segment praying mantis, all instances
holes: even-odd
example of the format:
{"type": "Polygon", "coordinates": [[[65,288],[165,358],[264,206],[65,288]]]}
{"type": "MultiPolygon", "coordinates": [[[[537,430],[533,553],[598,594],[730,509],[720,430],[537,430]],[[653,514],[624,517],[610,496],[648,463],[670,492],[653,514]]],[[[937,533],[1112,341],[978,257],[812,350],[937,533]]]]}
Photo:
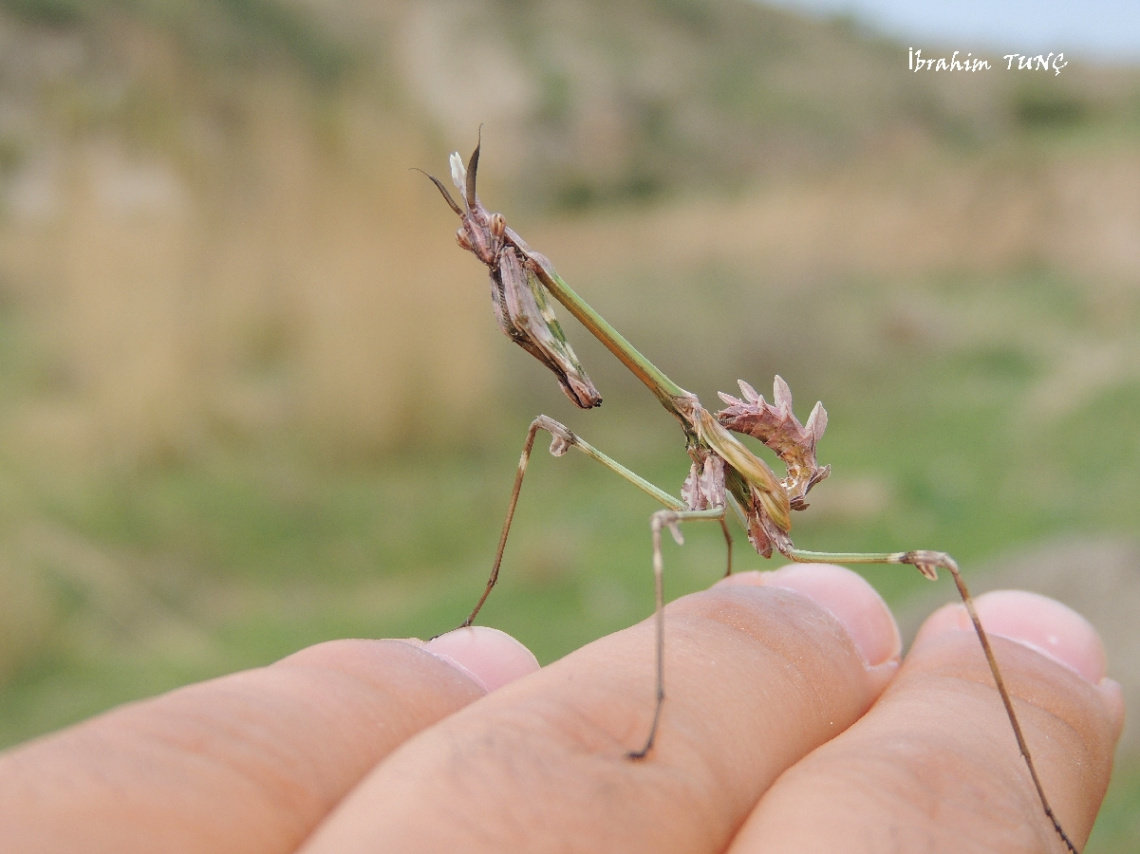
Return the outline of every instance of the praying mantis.
{"type": "Polygon", "coordinates": [[[692,466],[677,498],[634,473],[555,420],[541,414],[531,422],[526,436],[492,568],[483,593],[461,627],[470,627],[496,584],[527,467],[538,431],[552,434],[551,454],[562,457],[572,447],[602,464],[661,503],[666,508],[651,514],[652,562],[655,583],[656,687],[652,720],[643,746],[626,754],[631,760],[644,760],[654,748],[665,698],[663,561],[660,535],[665,528],[681,544],[680,522],[717,521],[728,546],[728,573],[732,572],[729,511],[744,525],[750,544],[766,559],[775,551],[794,562],[910,565],[932,581],[940,568],[950,573],[970,618],[1045,815],[1069,852],[1080,854],[1050,806],[986,632],[955,560],[945,552],[926,550],[873,553],[812,552],[796,547],[790,538],[791,512],[807,509],[807,493],[830,474],[830,467],[816,463],[816,446],[827,426],[827,413],[818,401],[803,424],[793,414],[791,392],[786,382],[776,375],[772,404],[741,380],[741,398],[719,393],[727,408],[711,414],[694,394],[676,384],[618,333],[558,275],[549,259],[529,247],[499,214],[485,209],[475,190],[482,139],[465,165],[457,151],[450,156],[450,175],[463,203],[459,204],[440,180],[424,172],[462,222],[456,237],[461,248],[471,252],[489,268],[494,312],[502,332],[553,371],[565,395],[579,407],[588,410],[601,404],[601,396],[579,363],[547,298],[553,296],[654,394],[660,403],[681,425],[692,466]],[[732,433],[752,436],[771,449],[788,469],[782,479],[732,433]]]}

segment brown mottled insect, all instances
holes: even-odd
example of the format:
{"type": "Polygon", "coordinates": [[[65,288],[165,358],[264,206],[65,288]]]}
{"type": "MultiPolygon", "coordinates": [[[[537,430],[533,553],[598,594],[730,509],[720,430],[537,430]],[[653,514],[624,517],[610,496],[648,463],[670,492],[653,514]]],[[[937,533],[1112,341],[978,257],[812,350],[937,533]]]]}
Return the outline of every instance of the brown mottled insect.
{"type": "Polygon", "coordinates": [[[944,552],[924,550],[882,553],[838,553],[809,551],[795,547],[790,537],[790,511],[807,509],[806,494],[831,472],[816,462],[816,446],[827,425],[827,413],[818,401],[804,424],[793,415],[790,387],[777,375],[771,405],[748,384],[740,380],[741,398],[720,394],[727,407],[713,414],[704,408],[696,396],[677,385],[631,345],[559,277],[548,258],[533,251],[496,213],[488,212],[475,193],[480,149],[477,145],[466,167],[457,152],[450,157],[451,176],[466,205],[459,205],[439,179],[429,176],[463,224],[457,234],[460,247],[474,253],[490,270],[495,313],[503,332],[553,371],[567,396],[583,409],[598,406],[602,399],[581,367],[545,297],[548,291],[649,388],[681,425],[692,465],[678,498],[653,485],[581,439],[561,423],[541,414],[528,430],[492,570],[483,594],[462,626],[470,626],[496,583],[522,483],[538,430],[552,434],[551,454],[561,456],[574,446],[658,500],[666,508],[651,515],[656,602],[656,695],[653,719],[643,746],[627,754],[634,759],[644,759],[654,746],[664,699],[664,629],[661,530],[666,527],[680,544],[679,522],[698,520],[718,521],[730,546],[726,515],[730,508],[745,527],[750,543],[764,558],[776,551],[795,562],[816,563],[912,565],[932,581],[941,567],[952,576],[971,619],[1046,816],[1069,851],[1079,854],[1048,802],[988,638],[955,560],[944,552]],[[732,433],[752,436],[773,450],[788,469],[781,479],[732,433]]]}

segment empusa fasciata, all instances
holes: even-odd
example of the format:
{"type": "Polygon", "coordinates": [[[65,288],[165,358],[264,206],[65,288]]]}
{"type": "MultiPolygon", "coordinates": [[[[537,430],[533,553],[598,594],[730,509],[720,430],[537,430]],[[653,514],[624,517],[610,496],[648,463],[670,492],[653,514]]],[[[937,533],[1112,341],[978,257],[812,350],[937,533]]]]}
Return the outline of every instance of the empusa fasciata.
{"type": "Polygon", "coordinates": [[[460,247],[471,252],[489,268],[494,312],[503,332],[554,372],[565,394],[580,408],[598,407],[602,398],[583,370],[549,304],[547,294],[554,297],[651,390],[665,409],[681,423],[692,467],[678,498],[655,486],[581,439],[561,423],[541,414],[531,423],[525,440],[494,562],[484,591],[462,626],[471,625],[496,583],[525,473],[538,430],[552,434],[551,454],[561,456],[574,446],[665,505],[651,516],[656,624],[656,692],[653,718],[643,746],[627,754],[632,759],[645,759],[655,745],[664,699],[664,614],[661,530],[666,527],[680,544],[679,522],[704,520],[717,521],[731,547],[726,516],[729,508],[745,527],[751,545],[765,558],[777,551],[794,562],[911,565],[933,581],[939,568],[949,571],[971,620],[1044,813],[1068,851],[1079,854],[1048,801],[990,643],[956,562],[945,552],[925,550],[873,553],[836,553],[797,549],[790,537],[790,511],[807,509],[806,494],[830,474],[830,467],[816,463],[816,446],[827,426],[827,413],[818,401],[804,424],[794,416],[789,386],[777,375],[771,405],[743,380],[740,399],[721,393],[726,408],[711,414],[694,395],[677,385],[638,351],[560,278],[547,258],[531,249],[505,222],[503,215],[486,210],[475,193],[480,149],[478,144],[466,166],[457,152],[450,157],[451,178],[464,204],[459,204],[440,180],[428,175],[462,223],[457,235],[460,247]],[[732,433],[750,435],[771,449],[787,467],[787,476],[780,478],[732,433]]]}

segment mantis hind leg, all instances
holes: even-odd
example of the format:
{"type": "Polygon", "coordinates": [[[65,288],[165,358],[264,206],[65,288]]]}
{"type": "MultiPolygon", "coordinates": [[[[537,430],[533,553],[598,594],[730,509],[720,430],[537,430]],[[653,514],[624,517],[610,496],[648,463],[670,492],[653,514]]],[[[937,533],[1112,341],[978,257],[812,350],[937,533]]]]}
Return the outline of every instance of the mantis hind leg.
{"type": "Polygon", "coordinates": [[[1019,721],[986,632],[975,607],[974,602],[955,560],[946,553],[922,550],[903,552],[867,554],[849,553],[830,553],[791,549],[786,556],[796,562],[813,563],[876,564],[910,565],[915,567],[927,578],[935,581],[939,567],[951,574],[981,646],[1010,723],[1022,757],[1028,770],[1045,814],[1063,843],[1072,854],[1079,854],[1078,849],[1063,828],[1048,800],[1031,755],[1019,721]]]}

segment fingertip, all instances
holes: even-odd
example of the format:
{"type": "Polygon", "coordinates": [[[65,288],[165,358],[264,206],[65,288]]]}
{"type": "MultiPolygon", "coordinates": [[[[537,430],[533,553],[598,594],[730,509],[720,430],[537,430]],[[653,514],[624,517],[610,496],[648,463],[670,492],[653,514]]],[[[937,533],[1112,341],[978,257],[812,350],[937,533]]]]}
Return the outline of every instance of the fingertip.
{"type": "Polygon", "coordinates": [[[844,627],[870,669],[897,661],[901,653],[901,636],[893,615],[877,591],[860,575],[842,567],[830,564],[792,564],[770,572],[735,574],[721,580],[720,584],[755,584],[792,590],[808,598],[834,616],[844,627]]]}
{"type": "MultiPolygon", "coordinates": [[[[1096,689],[1119,734],[1123,726],[1125,711],[1123,693],[1120,684],[1107,676],[1107,657],[1103,643],[1095,627],[1080,614],[1054,599],[1030,591],[1006,590],[987,593],[975,599],[975,607],[987,634],[1015,641],[1062,665],[1077,674],[1096,689]]],[[[924,623],[915,640],[915,647],[942,635],[954,632],[974,632],[966,607],[953,603],[938,610],[924,623]]]]}
{"type": "Polygon", "coordinates": [[[490,693],[514,680],[538,670],[540,665],[529,649],[509,635],[499,630],[483,626],[474,626],[457,629],[432,639],[424,644],[422,648],[466,673],[490,693]]]}
{"type": "Polygon", "coordinates": [[[1109,677],[1104,677],[1095,687],[1109,715],[1115,726],[1115,732],[1113,736],[1113,745],[1118,742],[1123,732],[1126,710],[1123,688],[1120,683],[1109,677]]]}
{"type": "MultiPolygon", "coordinates": [[[[1009,590],[987,593],[975,599],[975,606],[983,626],[988,634],[1016,641],[1067,667],[1096,687],[1106,678],[1107,662],[1104,646],[1094,627],[1080,614],[1057,601],[1042,595],[1026,591],[1009,590]]],[[[941,635],[961,631],[975,631],[968,613],[962,605],[949,605],[934,613],[922,626],[915,641],[915,646],[941,635]]]]}

